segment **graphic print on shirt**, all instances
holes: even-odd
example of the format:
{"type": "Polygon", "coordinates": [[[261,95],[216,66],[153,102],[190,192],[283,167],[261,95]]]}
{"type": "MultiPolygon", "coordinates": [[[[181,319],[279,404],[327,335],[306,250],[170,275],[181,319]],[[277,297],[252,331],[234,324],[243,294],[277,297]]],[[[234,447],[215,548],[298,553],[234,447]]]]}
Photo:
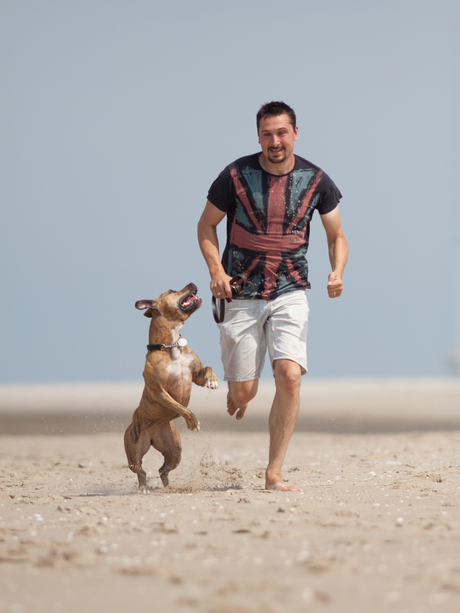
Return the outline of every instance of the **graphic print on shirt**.
{"type": "Polygon", "coordinates": [[[236,194],[235,210],[229,215],[228,245],[224,255],[224,266],[229,274],[245,273],[251,280],[256,288],[254,297],[269,300],[291,289],[310,287],[308,280],[308,267],[305,256],[308,248],[309,232],[309,223],[319,196],[317,189],[323,175],[322,170],[314,168],[297,169],[287,175],[277,176],[268,174],[250,166],[240,167],[234,166],[229,170],[236,194]]]}

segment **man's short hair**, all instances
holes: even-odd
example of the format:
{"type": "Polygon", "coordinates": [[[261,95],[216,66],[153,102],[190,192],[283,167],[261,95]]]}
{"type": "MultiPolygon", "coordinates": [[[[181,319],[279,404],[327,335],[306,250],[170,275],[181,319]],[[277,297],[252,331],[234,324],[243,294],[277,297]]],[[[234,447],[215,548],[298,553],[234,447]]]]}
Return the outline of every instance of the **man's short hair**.
{"type": "Polygon", "coordinates": [[[263,104],[259,110],[256,117],[257,121],[257,131],[259,132],[260,123],[263,118],[268,117],[274,117],[278,116],[282,114],[287,114],[289,118],[294,130],[295,130],[296,126],[296,116],[294,110],[288,105],[281,101],[274,101],[267,103],[263,104]]]}

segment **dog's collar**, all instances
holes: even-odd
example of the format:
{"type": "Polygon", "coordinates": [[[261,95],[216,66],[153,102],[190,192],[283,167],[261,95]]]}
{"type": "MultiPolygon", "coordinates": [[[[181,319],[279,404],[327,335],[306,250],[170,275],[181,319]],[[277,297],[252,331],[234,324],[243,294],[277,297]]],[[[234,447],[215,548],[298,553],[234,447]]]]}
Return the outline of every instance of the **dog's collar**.
{"type": "Polygon", "coordinates": [[[170,345],[158,344],[147,345],[147,347],[148,351],[152,351],[159,350],[163,351],[169,348],[180,347],[180,348],[185,347],[188,343],[186,339],[181,336],[180,336],[178,340],[174,343],[170,345]]]}

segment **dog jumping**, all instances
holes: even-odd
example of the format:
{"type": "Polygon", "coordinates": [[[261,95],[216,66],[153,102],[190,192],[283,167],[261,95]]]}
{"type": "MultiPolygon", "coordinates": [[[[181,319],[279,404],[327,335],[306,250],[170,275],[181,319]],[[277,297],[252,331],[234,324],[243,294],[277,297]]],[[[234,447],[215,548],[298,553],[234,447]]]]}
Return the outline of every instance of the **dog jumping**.
{"type": "Polygon", "coordinates": [[[180,435],[172,420],[181,417],[185,419],[188,429],[197,431],[201,428],[197,417],[187,408],[190,400],[192,382],[200,386],[216,390],[219,386],[219,381],[212,368],[204,366],[194,351],[187,346],[187,342],[179,333],[186,320],[202,306],[202,301],[197,295],[197,287],[192,282],[180,291],[169,290],[154,300],[143,300],[136,302],[135,307],[140,310],[145,310],[144,316],[151,318],[148,351],[143,375],[145,382],[143,393],[138,408],[134,411],[132,423],[127,428],[124,437],[124,443],[129,467],[138,477],[140,493],[148,493],[146,474],[142,467],[142,459],[152,445],[164,456],[164,462],[159,471],[161,480],[165,488],[169,483],[168,474],[180,464],[182,449],[180,435]]]}

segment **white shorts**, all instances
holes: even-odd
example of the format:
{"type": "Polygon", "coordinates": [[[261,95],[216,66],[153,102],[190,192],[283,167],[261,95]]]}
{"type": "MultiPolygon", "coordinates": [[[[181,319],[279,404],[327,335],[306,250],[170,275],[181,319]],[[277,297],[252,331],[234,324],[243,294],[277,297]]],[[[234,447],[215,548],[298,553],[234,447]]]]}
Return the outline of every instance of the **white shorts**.
{"type": "Polygon", "coordinates": [[[249,381],[260,377],[263,369],[267,347],[272,370],[276,359],[289,359],[301,365],[302,375],[307,372],[307,338],[309,309],[305,290],[293,290],[269,302],[263,299],[235,299],[225,305],[225,321],[219,325],[220,331],[221,355],[224,368],[224,380],[229,381],[249,381]]]}

